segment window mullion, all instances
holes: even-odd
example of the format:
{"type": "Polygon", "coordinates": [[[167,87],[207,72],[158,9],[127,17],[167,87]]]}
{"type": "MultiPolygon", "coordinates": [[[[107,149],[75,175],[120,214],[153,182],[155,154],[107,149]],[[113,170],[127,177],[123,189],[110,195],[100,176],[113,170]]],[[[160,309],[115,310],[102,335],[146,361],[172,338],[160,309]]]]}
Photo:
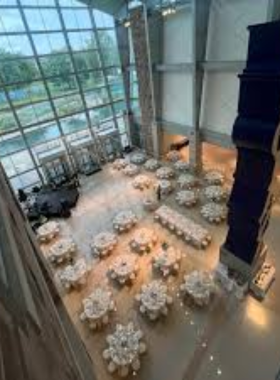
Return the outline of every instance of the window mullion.
{"type": "MultiPolygon", "coordinates": [[[[36,47],[32,37],[28,23],[25,14],[21,5],[20,0],[17,0],[18,7],[24,24],[26,29],[27,36],[29,40],[34,56],[34,58],[38,66],[38,67],[42,81],[45,87],[47,94],[49,103],[50,103],[54,116],[60,132],[62,141],[63,141],[69,160],[71,161],[71,157],[70,153],[69,148],[65,140],[63,129],[61,124],[60,119],[56,110],[48,84],[46,81],[41,63],[38,57],[36,47]]],[[[36,168],[39,173],[39,171],[37,165],[36,164],[36,168]]]]}
{"type": "Polygon", "coordinates": [[[74,57],[73,52],[67,32],[61,10],[59,6],[59,4],[58,0],[55,0],[55,4],[57,5],[57,9],[62,27],[63,33],[65,37],[66,42],[69,53],[70,58],[72,63],[78,86],[79,91],[82,101],[87,121],[87,127],[91,135],[94,142],[95,152],[98,159],[100,165],[100,158],[98,154],[98,150],[96,144],[96,139],[95,132],[91,126],[91,121],[90,116],[85,98],[83,89],[78,72],[77,66],[74,57]]]}

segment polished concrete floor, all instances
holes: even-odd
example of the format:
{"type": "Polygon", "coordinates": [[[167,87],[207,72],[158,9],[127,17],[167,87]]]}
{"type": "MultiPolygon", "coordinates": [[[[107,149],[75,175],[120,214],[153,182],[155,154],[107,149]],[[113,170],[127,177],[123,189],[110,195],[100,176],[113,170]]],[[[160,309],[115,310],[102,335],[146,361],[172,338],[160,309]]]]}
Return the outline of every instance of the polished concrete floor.
{"type": "MultiPolygon", "coordinates": [[[[239,301],[220,292],[209,309],[200,311],[183,304],[177,296],[177,289],[184,274],[196,268],[213,269],[218,261],[219,247],[225,236],[226,226],[210,226],[202,220],[199,214],[199,207],[189,210],[180,208],[180,212],[193,218],[209,228],[213,236],[213,242],[209,248],[203,251],[193,249],[153,222],[152,215],[144,211],[141,204],[143,193],[132,188],[130,179],[115,171],[108,165],[103,171],[87,179],[83,185],[81,197],[72,217],[62,223],[62,234],[66,236],[71,235],[77,242],[80,256],[85,256],[92,265],[92,269],[87,286],[79,292],[72,292],[63,296],[65,304],[86,346],[93,361],[97,380],[107,380],[112,378],[107,372],[102,356],[102,350],[106,347],[105,338],[108,333],[112,332],[117,322],[125,323],[132,320],[143,330],[148,347],[148,352],[142,359],[142,368],[134,378],[144,380],[263,380],[274,379],[280,367],[280,283],[277,278],[264,301],[260,302],[249,296],[239,301]],[[141,285],[153,277],[151,269],[151,254],[140,258],[141,270],[133,287],[125,287],[121,290],[113,286],[106,276],[106,271],[111,261],[119,254],[127,249],[127,243],[133,231],[121,236],[116,251],[109,257],[99,262],[92,259],[89,244],[93,236],[101,231],[112,230],[112,218],[121,210],[132,209],[140,219],[138,226],[153,228],[161,241],[167,241],[182,250],[183,260],[179,276],[168,280],[168,287],[175,300],[174,304],[167,318],[153,324],[149,323],[139,314],[134,301],[134,297],[141,285]],[[79,320],[81,300],[92,291],[97,284],[111,287],[117,306],[117,311],[108,327],[103,332],[91,333],[79,320]]],[[[207,146],[204,151],[206,165],[223,168],[230,183],[234,162],[234,153],[207,146]]],[[[271,261],[280,269],[280,256],[277,251],[280,246],[279,224],[280,218],[280,205],[276,204],[274,208],[271,223],[267,233],[267,239],[271,261]]],[[[162,201],[179,210],[175,203],[174,194],[162,201]]]]}

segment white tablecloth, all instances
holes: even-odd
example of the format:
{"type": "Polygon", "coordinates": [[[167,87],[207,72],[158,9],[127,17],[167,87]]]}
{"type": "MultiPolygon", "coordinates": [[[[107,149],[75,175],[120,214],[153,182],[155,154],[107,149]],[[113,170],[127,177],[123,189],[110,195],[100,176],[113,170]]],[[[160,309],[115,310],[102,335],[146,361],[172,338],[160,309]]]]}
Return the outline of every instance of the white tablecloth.
{"type": "Polygon", "coordinates": [[[155,211],[155,219],[163,224],[163,226],[169,229],[174,232],[179,236],[183,238],[186,242],[191,244],[198,248],[206,248],[210,244],[211,240],[211,236],[208,230],[197,223],[186,217],[169,207],[164,205],[155,211]]]}
{"type": "Polygon", "coordinates": [[[136,230],[130,242],[131,249],[139,253],[145,253],[143,252],[149,253],[157,241],[157,237],[154,230],[152,229],[145,228],[141,228],[141,229],[136,230]]]}
{"type": "Polygon", "coordinates": [[[86,298],[82,302],[83,311],[80,316],[81,321],[86,322],[91,329],[101,328],[109,322],[109,318],[111,313],[115,310],[115,304],[112,298],[112,293],[106,289],[98,287],[86,298]]]}
{"type": "Polygon", "coordinates": [[[148,159],[144,165],[145,169],[149,171],[156,171],[160,166],[160,162],[158,160],[154,159],[149,159],[149,161],[148,159]]]}
{"type": "Polygon", "coordinates": [[[157,270],[165,277],[171,274],[173,274],[177,273],[180,267],[181,258],[182,256],[180,251],[171,246],[170,246],[165,249],[161,248],[158,250],[153,258],[153,267],[157,270]]]}
{"type": "Polygon", "coordinates": [[[154,320],[158,319],[162,315],[167,315],[168,311],[168,306],[172,304],[173,300],[172,297],[168,296],[167,291],[167,286],[160,281],[154,280],[148,284],[144,284],[141,288],[141,292],[136,296],[136,300],[140,302],[140,313],[148,315],[149,319],[154,320]]]}
{"type": "Polygon", "coordinates": [[[204,178],[206,182],[209,185],[222,185],[224,182],[225,178],[223,173],[217,170],[210,170],[206,172],[204,178]]]}
{"type": "Polygon", "coordinates": [[[188,296],[193,300],[196,305],[201,306],[206,306],[209,304],[211,297],[215,292],[216,289],[213,277],[209,272],[201,271],[194,271],[189,274],[184,276],[184,283],[179,287],[184,296],[188,296]]]}
{"type": "Polygon", "coordinates": [[[109,274],[111,278],[117,281],[122,285],[128,282],[133,282],[136,277],[136,276],[138,269],[137,259],[133,254],[129,253],[130,254],[123,254],[117,257],[110,266],[109,269],[109,274]]]}
{"type": "Polygon", "coordinates": [[[83,259],[78,259],[75,264],[69,265],[59,272],[58,271],[58,276],[62,284],[66,289],[75,288],[85,284],[90,269],[85,260],[83,259]]]}
{"type": "Polygon", "coordinates": [[[173,190],[173,186],[171,181],[164,179],[162,179],[157,182],[156,186],[160,186],[161,193],[162,195],[166,195],[170,194],[173,190]]]}
{"type": "Polygon", "coordinates": [[[140,170],[138,166],[134,164],[129,164],[123,169],[123,173],[128,176],[131,177],[132,177],[138,174],[140,170]]]}
{"type": "Polygon", "coordinates": [[[94,238],[91,245],[94,256],[95,255],[101,258],[111,253],[115,247],[117,243],[118,240],[116,235],[110,232],[102,232],[94,237],[94,238]]]}
{"type": "Polygon", "coordinates": [[[211,223],[215,223],[217,224],[223,222],[226,218],[227,213],[227,209],[226,206],[212,202],[211,202],[202,206],[201,211],[200,210],[202,217],[211,223]]]}
{"type": "Polygon", "coordinates": [[[44,224],[37,229],[37,233],[38,239],[42,242],[47,242],[51,240],[59,234],[59,225],[58,223],[54,221],[51,221],[44,224]]]}
{"type": "Polygon", "coordinates": [[[48,258],[52,263],[56,263],[59,264],[66,260],[68,260],[72,258],[76,251],[76,245],[74,241],[70,238],[63,238],[65,239],[61,239],[53,244],[49,250],[48,253],[48,258]]]}
{"type": "Polygon", "coordinates": [[[162,168],[157,169],[156,174],[157,178],[162,179],[169,179],[174,177],[174,173],[173,169],[167,166],[160,167],[162,168]]]}
{"type": "Polygon", "coordinates": [[[117,170],[119,170],[123,169],[128,165],[128,161],[125,159],[117,158],[119,159],[116,159],[113,163],[113,168],[117,170]]]}
{"type": "Polygon", "coordinates": [[[130,157],[131,164],[132,163],[137,165],[141,165],[144,164],[147,159],[146,154],[142,152],[135,152],[137,153],[133,153],[130,157]]]}
{"type": "Polygon", "coordinates": [[[198,201],[198,195],[197,191],[191,190],[181,190],[176,194],[175,198],[179,205],[189,207],[194,206],[198,201]]]}
{"type": "Polygon", "coordinates": [[[138,189],[143,190],[150,187],[152,182],[150,178],[148,176],[144,175],[137,175],[133,180],[132,184],[134,188],[138,189]]]}
{"type": "Polygon", "coordinates": [[[137,222],[138,220],[136,215],[130,210],[125,210],[120,212],[114,217],[113,222],[113,226],[115,230],[119,233],[125,232],[130,230],[137,222]]]}
{"type": "Polygon", "coordinates": [[[124,377],[128,376],[131,371],[135,372],[140,369],[140,356],[146,352],[146,344],[142,341],[143,335],[141,330],[135,328],[134,324],[131,321],[128,325],[124,325],[118,324],[114,333],[107,336],[108,348],[103,351],[103,357],[108,363],[108,371],[111,373],[117,372],[119,376],[124,377]]]}
{"type": "Polygon", "coordinates": [[[183,160],[178,160],[178,161],[174,163],[174,166],[175,170],[176,170],[180,172],[185,172],[189,170],[190,168],[190,167],[189,163],[183,160]]]}
{"type": "Polygon", "coordinates": [[[204,190],[205,197],[210,201],[219,202],[226,200],[228,196],[228,190],[223,187],[219,185],[209,185],[211,186],[207,186],[204,190]]]}
{"type": "Polygon", "coordinates": [[[191,189],[198,186],[199,184],[198,178],[191,174],[187,173],[185,174],[181,174],[179,177],[177,182],[180,188],[183,189],[191,189]]]}

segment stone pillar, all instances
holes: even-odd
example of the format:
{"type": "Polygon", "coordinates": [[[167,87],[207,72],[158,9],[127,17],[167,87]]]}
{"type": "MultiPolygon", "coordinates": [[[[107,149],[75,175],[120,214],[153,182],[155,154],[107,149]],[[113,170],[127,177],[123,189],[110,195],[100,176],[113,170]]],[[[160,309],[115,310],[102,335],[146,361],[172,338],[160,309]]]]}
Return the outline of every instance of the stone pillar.
{"type": "Polygon", "coordinates": [[[153,88],[153,83],[151,62],[148,32],[148,26],[146,8],[141,5],[130,10],[130,15],[131,27],[136,69],[138,78],[139,92],[139,100],[141,111],[141,138],[143,146],[147,153],[157,157],[158,156],[157,125],[155,119],[155,106],[153,88]]]}
{"type": "Polygon", "coordinates": [[[240,77],[240,88],[238,110],[238,115],[233,127],[232,138],[237,148],[238,155],[236,168],[234,176],[235,180],[229,200],[228,232],[225,242],[220,251],[220,261],[231,269],[243,275],[246,279],[250,279],[263,263],[266,253],[266,247],[264,243],[264,234],[269,223],[275,179],[276,162],[279,155],[280,113],[280,45],[278,41],[280,33],[280,21],[278,21],[249,27],[250,35],[247,65],[240,77]]]}
{"type": "Polygon", "coordinates": [[[200,134],[200,130],[198,128],[194,128],[191,133],[190,137],[189,150],[189,162],[191,167],[193,171],[198,173],[201,172],[202,168],[202,143],[200,134]]]}
{"type": "Polygon", "coordinates": [[[123,23],[117,21],[115,25],[119,52],[120,52],[120,57],[124,87],[125,100],[126,104],[127,112],[124,113],[124,117],[127,128],[127,130],[129,137],[129,141],[131,145],[137,145],[133,139],[134,125],[133,115],[131,111],[130,90],[130,69],[129,71],[130,59],[129,41],[128,32],[128,28],[124,27],[123,23]]]}

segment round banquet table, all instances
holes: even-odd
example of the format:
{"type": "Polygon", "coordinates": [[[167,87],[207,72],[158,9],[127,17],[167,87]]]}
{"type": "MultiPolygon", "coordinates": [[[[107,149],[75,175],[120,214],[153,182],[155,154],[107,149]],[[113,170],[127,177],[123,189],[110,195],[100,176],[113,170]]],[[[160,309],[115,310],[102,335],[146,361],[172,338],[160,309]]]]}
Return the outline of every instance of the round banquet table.
{"type": "Polygon", "coordinates": [[[142,152],[135,152],[137,153],[133,153],[130,158],[130,162],[137,165],[141,165],[144,164],[147,159],[146,154],[142,152]]]}
{"type": "Polygon", "coordinates": [[[151,179],[148,176],[144,175],[139,175],[135,177],[132,183],[133,187],[137,189],[143,190],[150,187],[151,183],[151,179]]]}
{"type": "Polygon", "coordinates": [[[117,170],[120,170],[125,168],[128,164],[127,160],[125,159],[120,158],[116,159],[113,163],[113,168],[117,170]]]}
{"type": "Polygon", "coordinates": [[[176,194],[175,198],[179,205],[183,206],[188,207],[194,206],[198,201],[198,195],[196,191],[190,190],[181,190],[176,194]]]}
{"type": "Polygon", "coordinates": [[[140,356],[146,352],[146,344],[142,341],[143,337],[143,334],[141,330],[135,328],[134,324],[131,322],[126,325],[117,324],[116,328],[113,334],[107,336],[106,340],[108,344],[108,348],[103,351],[103,357],[108,363],[108,370],[111,374],[117,372],[118,376],[124,377],[128,376],[130,372],[136,372],[141,368],[140,360],[140,356]]]}
{"type": "Polygon", "coordinates": [[[171,246],[170,246],[166,249],[160,248],[153,258],[152,260],[154,269],[158,270],[163,276],[164,277],[166,277],[172,274],[178,273],[182,256],[180,251],[171,246]]]}
{"type": "Polygon", "coordinates": [[[109,268],[109,272],[108,270],[109,275],[112,279],[117,281],[120,285],[124,285],[124,284],[129,282],[130,283],[134,281],[136,277],[138,269],[137,259],[134,255],[130,254],[122,254],[116,258],[109,268]]]}
{"type": "Polygon", "coordinates": [[[100,287],[98,287],[87,297],[82,301],[82,306],[83,310],[80,316],[81,321],[87,323],[90,329],[94,330],[99,329],[108,324],[111,312],[115,311],[115,304],[112,298],[112,293],[109,291],[100,287]]]}
{"type": "Polygon", "coordinates": [[[215,285],[213,277],[209,272],[203,271],[199,271],[195,270],[189,274],[185,275],[183,284],[179,287],[183,295],[189,297],[196,305],[201,307],[206,306],[210,303],[211,297],[215,292],[215,285]]]}
{"type": "Polygon", "coordinates": [[[123,173],[127,176],[132,177],[138,174],[139,172],[140,171],[138,166],[134,164],[129,164],[123,169],[123,173]]]}
{"type": "Polygon", "coordinates": [[[149,171],[156,171],[160,166],[160,162],[158,160],[154,159],[149,159],[149,161],[148,159],[144,165],[144,168],[149,171]]]}
{"type": "Polygon", "coordinates": [[[219,185],[209,185],[211,186],[207,186],[204,190],[205,197],[210,201],[219,202],[226,200],[228,196],[228,192],[226,189],[219,185]]]}
{"type": "Polygon", "coordinates": [[[191,189],[198,186],[199,184],[198,178],[191,174],[186,173],[188,174],[181,174],[179,177],[177,182],[180,188],[183,189],[191,189]]]}
{"type": "Polygon", "coordinates": [[[112,252],[115,247],[117,243],[117,237],[115,234],[108,232],[102,232],[94,237],[93,241],[91,245],[93,254],[101,258],[105,256],[106,256],[112,252]]]}
{"type": "Polygon", "coordinates": [[[141,314],[147,315],[149,319],[153,321],[158,319],[162,315],[166,316],[168,313],[168,306],[173,303],[172,297],[168,296],[167,291],[167,286],[160,281],[154,280],[149,283],[142,286],[141,291],[136,297],[136,301],[140,302],[140,310],[141,314]]]}
{"type": "Polygon", "coordinates": [[[145,253],[143,252],[149,253],[157,241],[157,237],[154,231],[154,230],[146,228],[143,228],[136,230],[132,238],[129,243],[132,250],[139,253],[145,253]]]}
{"type": "Polygon", "coordinates": [[[215,223],[218,224],[222,222],[226,219],[227,214],[227,210],[226,206],[212,202],[206,203],[208,204],[203,205],[200,212],[204,219],[211,223],[215,223]]]}
{"type": "Polygon", "coordinates": [[[81,286],[86,284],[87,276],[89,272],[89,268],[84,259],[79,259],[74,264],[66,266],[64,269],[57,273],[62,285],[68,290],[72,288],[78,288],[81,286]]]}
{"type": "Polygon", "coordinates": [[[166,195],[170,194],[173,190],[173,186],[171,181],[164,179],[157,181],[157,186],[160,186],[161,193],[162,195],[166,195]]]}
{"type": "Polygon", "coordinates": [[[160,167],[162,168],[157,169],[156,174],[157,178],[162,179],[169,179],[174,177],[174,173],[173,169],[167,166],[160,167]]]}
{"type": "Polygon", "coordinates": [[[178,161],[174,163],[174,166],[175,170],[176,170],[180,172],[185,172],[189,170],[190,168],[190,167],[189,163],[183,160],[178,160],[178,161]]]}
{"type": "Polygon", "coordinates": [[[207,184],[210,185],[221,185],[223,184],[225,179],[224,175],[221,171],[217,170],[210,170],[206,172],[204,178],[207,184]]]}
{"type": "Polygon", "coordinates": [[[48,258],[52,263],[59,264],[63,262],[71,259],[74,255],[76,251],[76,245],[72,239],[70,238],[63,238],[65,239],[61,239],[53,244],[49,250],[48,253],[48,258]]]}
{"type": "Polygon", "coordinates": [[[48,242],[58,235],[59,233],[59,225],[57,222],[53,221],[49,221],[41,226],[37,229],[37,235],[40,242],[48,242]]]}
{"type": "Polygon", "coordinates": [[[114,218],[113,221],[113,226],[115,230],[119,233],[126,232],[130,230],[137,222],[137,220],[138,220],[136,216],[133,212],[129,210],[119,212],[114,218]]]}

